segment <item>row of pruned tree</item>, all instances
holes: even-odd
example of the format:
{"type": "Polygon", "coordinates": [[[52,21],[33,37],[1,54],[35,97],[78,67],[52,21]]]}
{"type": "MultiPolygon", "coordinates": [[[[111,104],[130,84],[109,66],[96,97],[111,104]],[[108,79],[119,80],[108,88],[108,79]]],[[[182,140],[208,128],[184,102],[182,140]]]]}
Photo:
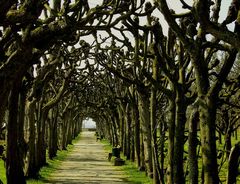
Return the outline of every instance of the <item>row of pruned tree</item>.
{"type": "MultiPolygon", "coordinates": [[[[238,1],[233,1],[228,15],[222,23],[218,20],[222,1],[195,1],[190,5],[181,0],[185,13],[177,14],[169,8],[166,0],[156,0],[153,5],[146,1],[129,0],[103,1],[94,6],[91,1],[64,1],[58,0],[48,1],[12,1],[0,2],[1,29],[0,51],[0,82],[1,86],[0,97],[0,122],[6,121],[7,127],[7,154],[6,167],[8,183],[25,183],[25,176],[34,177],[46,162],[46,149],[51,160],[56,154],[58,149],[64,149],[81,130],[82,119],[92,117],[97,123],[98,128],[111,142],[115,146],[120,145],[127,158],[136,162],[140,170],[145,170],[148,175],[154,178],[154,183],[198,183],[201,169],[201,183],[220,183],[219,176],[224,160],[218,163],[219,151],[217,145],[216,132],[219,138],[224,135],[226,145],[220,158],[239,158],[239,152],[236,151],[230,154],[232,135],[239,127],[238,110],[239,86],[238,63],[237,54],[239,50],[239,32],[237,12],[239,8],[238,1]],[[169,24],[168,35],[163,34],[162,21],[157,18],[161,13],[169,24]],[[235,31],[228,30],[226,24],[236,21],[235,31]],[[202,167],[198,164],[201,157],[202,167]],[[188,144],[188,150],[183,146],[188,144]]],[[[236,180],[238,163],[234,162],[229,167],[228,183],[232,183],[236,180]]],[[[240,148],[236,145],[235,150],[240,148]]]]}
{"type": "MultiPolygon", "coordinates": [[[[104,48],[97,44],[96,61],[112,74],[112,86],[108,86],[110,93],[116,98],[110,109],[108,119],[104,121],[95,119],[103,127],[111,121],[112,126],[111,141],[115,146],[120,145],[127,159],[136,160],[140,169],[145,169],[148,175],[154,178],[154,183],[198,183],[200,177],[203,183],[221,183],[227,177],[227,183],[234,183],[238,174],[238,161],[231,165],[231,159],[239,158],[239,154],[230,154],[232,146],[231,141],[231,135],[236,134],[239,127],[239,106],[237,100],[239,96],[239,76],[236,72],[239,65],[239,60],[237,56],[239,49],[237,41],[239,39],[238,20],[236,15],[239,9],[234,0],[229,9],[228,15],[221,24],[219,17],[221,1],[212,2],[208,1],[195,1],[191,6],[182,1],[183,7],[189,10],[185,13],[177,14],[169,8],[166,1],[156,1],[153,7],[150,3],[145,3],[145,21],[139,14],[122,21],[122,27],[113,27],[118,33],[108,33],[112,45],[104,48]],[[153,9],[154,6],[163,14],[169,25],[169,30],[167,36],[164,35],[158,19],[154,15],[153,9]],[[224,161],[229,160],[228,176],[220,174],[224,161]],[[225,25],[236,20],[234,31],[229,31],[225,25]],[[224,135],[224,150],[219,149],[217,140],[221,141],[224,135]],[[188,145],[187,151],[184,145],[188,145]],[[200,157],[202,161],[199,165],[200,157]]],[[[239,151],[238,143],[234,148],[239,151]]]]}
{"type": "MultiPolygon", "coordinates": [[[[46,162],[47,153],[51,160],[56,154],[58,149],[66,149],[67,145],[80,132],[82,120],[86,117],[91,110],[87,108],[91,103],[86,100],[91,96],[90,90],[95,91],[97,84],[94,88],[91,83],[93,75],[93,68],[88,59],[89,55],[88,44],[79,38],[89,35],[96,35],[96,30],[108,30],[114,25],[121,21],[126,16],[130,16],[130,13],[126,13],[126,8],[130,7],[130,3],[108,2],[100,2],[94,6],[90,6],[88,1],[72,1],[58,0],[48,1],[42,0],[38,1],[26,0],[10,0],[0,2],[0,83],[1,87],[0,94],[0,122],[2,127],[5,123],[7,127],[6,148],[6,167],[7,183],[26,183],[26,176],[30,177],[37,176],[39,170],[46,162]],[[119,15],[117,20],[111,18],[117,14],[119,15]],[[127,14],[122,16],[120,13],[127,14]]],[[[137,7],[131,6],[133,13],[137,7]]]]}

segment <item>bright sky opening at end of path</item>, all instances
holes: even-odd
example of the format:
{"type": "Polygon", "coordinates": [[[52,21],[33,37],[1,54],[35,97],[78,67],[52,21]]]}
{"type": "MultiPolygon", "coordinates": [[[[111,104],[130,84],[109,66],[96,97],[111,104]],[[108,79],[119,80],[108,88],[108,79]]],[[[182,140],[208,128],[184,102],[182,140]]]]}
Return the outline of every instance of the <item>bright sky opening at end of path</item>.
{"type": "Polygon", "coordinates": [[[83,120],[83,123],[82,128],[96,128],[96,122],[94,121],[90,118],[85,118],[87,119],[83,120]]]}

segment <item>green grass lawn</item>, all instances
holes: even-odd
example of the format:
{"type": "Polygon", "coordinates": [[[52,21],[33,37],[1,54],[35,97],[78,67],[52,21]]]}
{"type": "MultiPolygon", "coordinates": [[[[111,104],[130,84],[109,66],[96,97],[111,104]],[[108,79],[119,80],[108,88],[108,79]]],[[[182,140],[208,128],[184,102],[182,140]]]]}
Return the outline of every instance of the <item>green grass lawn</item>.
{"type": "MultiPolygon", "coordinates": [[[[226,154],[224,152],[224,138],[222,135],[222,144],[220,144],[218,140],[216,143],[218,155],[222,152],[224,156],[224,157],[219,158],[217,159],[218,163],[218,165],[222,165],[221,168],[220,170],[219,168],[219,179],[220,179],[222,183],[226,183],[228,168],[228,158],[226,158],[226,154]]],[[[202,163],[201,156],[201,148],[199,153],[200,158],[198,160],[199,179],[199,184],[201,180],[201,177],[202,163]]],[[[232,147],[238,142],[240,141],[240,130],[238,130],[238,136],[236,140],[236,137],[232,137],[231,142],[232,140],[232,147]]],[[[187,153],[188,149],[188,145],[187,142],[184,146],[184,150],[185,150],[184,156],[187,157],[186,151],[187,153]]],[[[240,183],[240,175],[238,175],[237,181],[240,183]]],[[[188,175],[185,180],[188,181],[188,175]]],[[[187,183],[189,182],[185,182],[187,183]]],[[[198,148],[199,150],[199,147],[198,148]]]]}
{"type": "MultiPolygon", "coordinates": [[[[150,179],[146,176],[144,172],[142,172],[138,171],[136,165],[133,163],[129,161],[126,161],[126,165],[122,166],[121,166],[126,173],[129,177],[129,181],[130,181],[141,184],[148,184],[152,183],[151,179],[150,179]]],[[[218,159],[218,164],[222,163],[222,159],[224,160],[223,164],[219,172],[219,177],[222,183],[225,183],[226,181],[227,173],[228,169],[228,160],[225,154],[225,158],[222,158],[218,159]]],[[[105,146],[105,150],[108,150],[106,151],[111,152],[112,147],[107,140],[103,140],[101,141],[105,146]]],[[[220,152],[224,150],[224,140],[222,140],[222,144],[219,144],[219,141],[217,141],[217,148],[218,152],[220,152]]],[[[232,146],[233,146],[238,142],[240,141],[240,129],[238,132],[238,138],[232,137],[232,146]]],[[[198,166],[199,168],[199,184],[201,180],[201,178],[202,160],[199,158],[198,166]]],[[[187,142],[184,146],[184,150],[185,150],[184,156],[187,158],[188,145],[187,142]]],[[[240,183],[240,174],[237,179],[237,183],[240,183]]],[[[167,167],[167,158],[165,158],[165,167],[167,167]]],[[[186,183],[188,183],[188,176],[186,176],[186,183]]],[[[165,143],[166,145],[165,146],[167,149],[167,142],[165,143]]],[[[201,157],[201,150],[200,152],[200,157],[201,157]]],[[[122,154],[121,156],[123,158],[124,158],[122,154]]],[[[183,169],[186,170],[186,168],[183,169]]],[[[185,165],[186,167],[186,162],[185,165]]],[[[240,172],[240,167],[239,170],[240,172]]]]}
{"type": "Polygon", "coordinates": [[[0,160],[0,177],[1,181],[5,184],[6,182],[6,173],[3,160],[1,158],[0,160]]]}
{"type": "Polygon", "coordinates": [[[132,183],[139,184],[153,184],[152,179],[150,179],[150,178],[146,176],[145,172],[141,171],[138,170],[136,164],[130,161],[126,160],[124,167],[123,165],[122,167],[124,171],[125,171],[128,176],[128,181],[131,181],[132,183]]]}
{"type": "MultiPolygon", "coordinates": [[[[129,181],[135,184],[152,184],[152,180],[148,177],[146,176],[145,172],[139,171],[138,170],[136,164],[132,162],[125,159],[124,158],[123,154],[121,154],[121,158],[122,158],[127,161],[125,161],[125,165],[121,166],[117,166],[117,167],[121,167],[122,170],[126,173],[128,181],[129,181]]],[[[112,152],[112,147],[107,140],[101,140],[101,141],[104,145],[104,149],[108,152],[112,152]]]]}
{"type": "MultiPolygon", "coordinates": [[[[228,167],[228,157],[227,159],[225,153],[224,155],[225,157],[218,159],[218,164],[220,165],[223,161],[223,164],[219,173],[219,177],[222,183],[225,183],[227,178],[225,177],[227,177],[228,167]]],[[[240,130],[238,130],[238,135],[237,139],[234,137],[232,137],[232,147],[235,146],[236,143],[240,141],[240,130]]],[[[224,141],[222,141],[222,144],[219,144],[219,142],[217,142],[217,148],[218,152],[223,152],[224,150],[224,141]]],[[[237,180],[238,181],[237,184],[239,182],[240,184],[240,175],[238,175],[237,180]]],[[[239,170],[240,172],[240,167],[239,170]]]]}
{"type": "MultiPolygon", "coordinates": [[[[71,151],[73,149],[73,145],[68,145],[67,150],[58,151],[57,156],[52,160],[48,159],[47,161],[48,165],[44,167],[40,170],[39,177],[40,178],[35,179],[31,179],[27,180],[27,184],[43,184],[46,179],[55,171],[60,167],[61,163],[67,156],[71,151]]],[[[80,139],[80,134],[74,141],[73,139],[73,144],[80,139]]]]}
{"type": "Polygon", "coordinates": [[[59,168],[61,163],[71,151],[71,150],[73,147],[73,145],[69,145],[67,148],[69,149],[67,150],[59,151],[56,157],[52,160],[48,159],[47,161],[48,165],[43,167],[40,171],[39,173],[39,177],[36,179],[31,179],[27,180],[27,184],[40,184],[44,183],[45,180],[55,171],[59,168]]]}
{"type": "MultiPolygon", "coordinates": [[[[59,151],[58,151],[57,155],[53,160],[47,159],[47,165],[40,170],[39,177],[36,179],[29,179],[27,180],[27,184],[41,184],[45,183],[44,181],[58,168],[59,168],[61,163],[71,151],[73,147],[73,145],[68,145],[67,150],[59,151]]],[[[4,161],[0,160],[0,178],[4,184],[6,184],[6,173],[3,162],[4,161]]],[[[73,143],[80,139],[80,136],[78,136],[73,142],[73,143]]]]}

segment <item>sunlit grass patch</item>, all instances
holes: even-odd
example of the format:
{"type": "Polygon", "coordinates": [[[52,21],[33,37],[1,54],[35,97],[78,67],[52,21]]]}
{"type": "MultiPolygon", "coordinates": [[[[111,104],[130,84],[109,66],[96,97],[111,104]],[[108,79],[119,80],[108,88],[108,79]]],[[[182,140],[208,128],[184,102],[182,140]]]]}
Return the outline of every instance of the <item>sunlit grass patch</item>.
{"type": "MultiPolygon", "coordinates": [[[[147,176],[146,177],[146,173],[138,170],[136,164],[130,161],[126,160],[122,153],[121,156],[122,159],[123,157],[125,161],[125,165],[119,167],[121,167],[121,168],[125,173],[127,177],[127,181],[132,183],[135,184],[152,184],[152,180],[147,176]]],[[[105,151],[110,152],[108,153],[112,152],[112,147],[109,142],[108,140],[104,139],[102,140],[101,141],[102,144],[103,142],[105,151]]]]}
{"type": "MultiPolygon", "coordinates": [[[[48,164],[42,168],[41,169],[39,173],[39,177],[36,179],[31,179],[27,180],[27,184],[39,184],[46,183],[43,181],[46,181],[48,177],[50,177],[53,172],[54,172],[59,168],[60,168],[62,161],[70,154],[73,149],[74,145],[68,145],[67,150],[58,151],[57,155],[53,160],[47,159],[47,162],[48,164]]],[[[78,136],[74,141],[73,139],[73,144],[80,139],[80,136],[78,136]]]]}
{"type": "Polygon", "coordinates": [[[0,161],[0,177],[1,181],[5,184],[6,182],[6,171],[4,166],[4,162],[1,158],[0,161]]]}
{"type": "MultiPolygon", "coordinates": [[[[45,183],[44,181],[55,171],[60,167],[61,163],[69,154],[72,150],[74,146],[72,145],[68,145],[67,150],[58,151],[57,155],[53,160],[47,159],[47,165],[41,168],[40,172],[39,173],[39,177],[35,179],[29,179],[27,180],[27,184],[41,184],[45,183]]],[[[7,183],[6,180],[6,169],[5,169],[3,160],[0,159],[0,177],[1,181],[5,184],[7,183]]],[[[73,144],[80,139],[80,136],[78,136],[74,141],[73,139],[73,144]]]]}
{"type": "Polygon", "coordinates": [[[152,179],[151,179],[147,176],[145,172],[141,171],[138,170],[136,164],[130,161],[126,160],[125,165],[122,166],[123,169],[128,176],[128,181],[129,181],[136,184],[153,184],[152,179]]]}

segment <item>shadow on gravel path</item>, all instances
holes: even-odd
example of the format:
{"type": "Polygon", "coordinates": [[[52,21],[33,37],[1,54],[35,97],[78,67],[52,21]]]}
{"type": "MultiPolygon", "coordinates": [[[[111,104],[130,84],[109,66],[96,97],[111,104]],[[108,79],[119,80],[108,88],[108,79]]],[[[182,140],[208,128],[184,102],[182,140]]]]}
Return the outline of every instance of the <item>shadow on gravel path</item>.
{"type": "Polygon", "coordinates": [[[93,132],[82,132],[80,140],[74,144],[74,147],[72,151],[62,163],[58,170],[55,171],[48,179],[45,183],[79,184],[116,184],[133,183],[127,181],[127,177],[124,172],[118,167],[112,165],[107,159],[107,154],[104,150],[103,146],[100,142],[96,142],[96,139],[93,132]]]}

